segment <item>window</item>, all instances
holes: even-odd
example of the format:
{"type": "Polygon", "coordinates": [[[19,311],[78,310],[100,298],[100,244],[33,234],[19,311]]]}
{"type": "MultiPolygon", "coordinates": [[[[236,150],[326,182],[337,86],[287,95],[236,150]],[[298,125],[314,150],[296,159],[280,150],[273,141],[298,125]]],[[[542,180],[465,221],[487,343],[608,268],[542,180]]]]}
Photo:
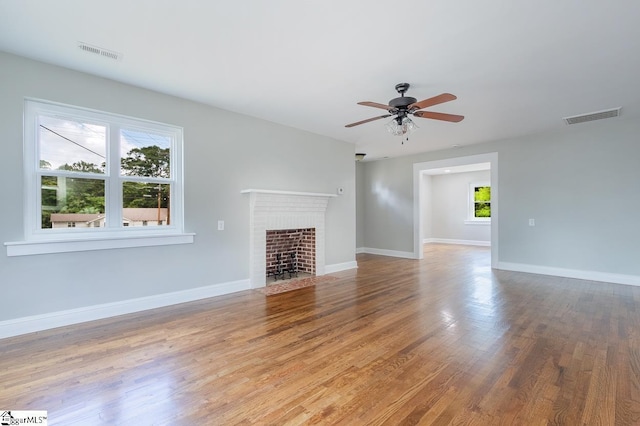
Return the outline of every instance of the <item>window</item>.
{"type": "MultiPolygon", "coordinates": [[[[42,101],[26,100],[25,105],[25,175],[26,205],[25,242],[64,241],[119,239],[138,238],[121,246],[172,244],[172,238],[145,243],[142,238],[183,234],[182,155],[182,129],[175,126],[42,101]],[[166,226],[153,226],[164,221],[166,226]]],[[[52,251],[75,251],[67,245],[65,249],[52,251]]],[[[179,241],[192,242],[192,237],[179,241]]],[[[92,249],[85,244],[81,250],[92,249]]],[[[7,243],[9,254],[12,243],[7,243]]]]}
{"type": "Polygon", "coordinates": [[[491,217],[491,185],[487,182],[474,182],[469,185],[469,205],[468,220],[464,223],[471,224],[486,224],[490,223],[491,217]]]}

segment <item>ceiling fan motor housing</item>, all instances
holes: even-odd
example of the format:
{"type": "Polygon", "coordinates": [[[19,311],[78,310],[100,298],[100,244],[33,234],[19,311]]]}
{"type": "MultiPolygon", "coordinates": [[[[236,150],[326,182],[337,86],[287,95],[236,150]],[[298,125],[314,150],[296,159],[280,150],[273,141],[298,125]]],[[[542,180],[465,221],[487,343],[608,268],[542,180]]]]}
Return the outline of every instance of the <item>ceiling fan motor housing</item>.
{"type": "Polygon", "coordinates": [[[403,97],[398,97],[393,99],[389,101],[389,106],[393,108],[402,109],[407,109],[409,105],[410,105],[417,102],[417,99],[413,97],[409,97],[401,96],[403,97]]]}
{"type": "Polygon", "coordinates": [[[408,106],[418,101],[417,99],[412,97],[404,97],[405,92],[409,89],[410,85],[409,83],[400,83],[395,86],[396,91],[402,96],[393,99],[389,101],[389,106],[395,109],[404,110],[408,109],[408,106]]]}

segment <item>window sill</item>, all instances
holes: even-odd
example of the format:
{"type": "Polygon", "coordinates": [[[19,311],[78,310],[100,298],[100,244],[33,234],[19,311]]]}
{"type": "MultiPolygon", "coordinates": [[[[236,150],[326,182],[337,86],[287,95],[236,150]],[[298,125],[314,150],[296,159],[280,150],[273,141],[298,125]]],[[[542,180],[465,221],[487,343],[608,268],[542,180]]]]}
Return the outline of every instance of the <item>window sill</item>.
{"type": "Polygon", "coordinates": [[[465,220],[464,223],[466,225],[491,225],[491,220],[465,220]]]}
{"type": "Polygon", "coordinates": [[[62,240],[27,241],[17,242],[6,242],[7,256],[20,256],[44,254],[112,249],[155,246],[159,246],[181,244],[189,244],[194,242],[195,233],[181,233],[179,234],[152,235],[142,236],[129,236],[121,237],[62,240]]]}

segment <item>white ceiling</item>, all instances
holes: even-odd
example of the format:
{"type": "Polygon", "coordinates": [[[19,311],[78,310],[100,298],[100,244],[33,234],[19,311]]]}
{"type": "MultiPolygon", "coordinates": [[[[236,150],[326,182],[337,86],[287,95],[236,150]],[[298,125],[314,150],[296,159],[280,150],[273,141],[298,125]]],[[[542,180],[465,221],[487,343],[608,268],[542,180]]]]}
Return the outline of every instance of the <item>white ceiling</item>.
{"type": "Polygon", "coordinates": [[[237,1],[199,0],[55,0],[0,0],[0,50],[117,80],[354,143],[354,151],[367,153],[365,161],[471,144],[562,128],[564,117],[622,106],[622,119],[640,116],[640,0],[541,0],[528,2],[508,0],[407,0],[399,3],[367,0],[249,0],[237,1]],[[347,129],[345,124],[384,114],[384,110],[356,105],[359,100],[386,103],[397,94],[393,86],[402,81],[412,84],[408,94],[421,100],[448,91],[459,99],[427,109],[466,116],[460,124],[415,118],[420,128],[405,143],[385,131],[385,119],[347,129]],[[122,60],[115,61],[80,51],[78,41],[122,53],[122,60]]]}

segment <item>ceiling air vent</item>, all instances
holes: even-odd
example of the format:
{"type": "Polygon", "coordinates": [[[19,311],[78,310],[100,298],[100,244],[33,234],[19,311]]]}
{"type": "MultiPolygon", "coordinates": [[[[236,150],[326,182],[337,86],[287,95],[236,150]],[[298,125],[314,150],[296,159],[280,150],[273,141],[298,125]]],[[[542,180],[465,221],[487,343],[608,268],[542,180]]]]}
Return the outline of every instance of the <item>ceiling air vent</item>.
{"type": "Polygon", "coordinates": [[[90,53],[114,60],[121,60],[122,54],[117,52],[84,43],[85,42],[78,42],[78,46],[81,50],[85,52],[90,53]]]}
{"type": "Polygon", "coordinates": [[[602,119],[617,117],[620,115],[621,107],[612,109],[606,110],[585,114],[569,117],[565,117],[564,120],[567,124],[576,124],[602,119]]]}

